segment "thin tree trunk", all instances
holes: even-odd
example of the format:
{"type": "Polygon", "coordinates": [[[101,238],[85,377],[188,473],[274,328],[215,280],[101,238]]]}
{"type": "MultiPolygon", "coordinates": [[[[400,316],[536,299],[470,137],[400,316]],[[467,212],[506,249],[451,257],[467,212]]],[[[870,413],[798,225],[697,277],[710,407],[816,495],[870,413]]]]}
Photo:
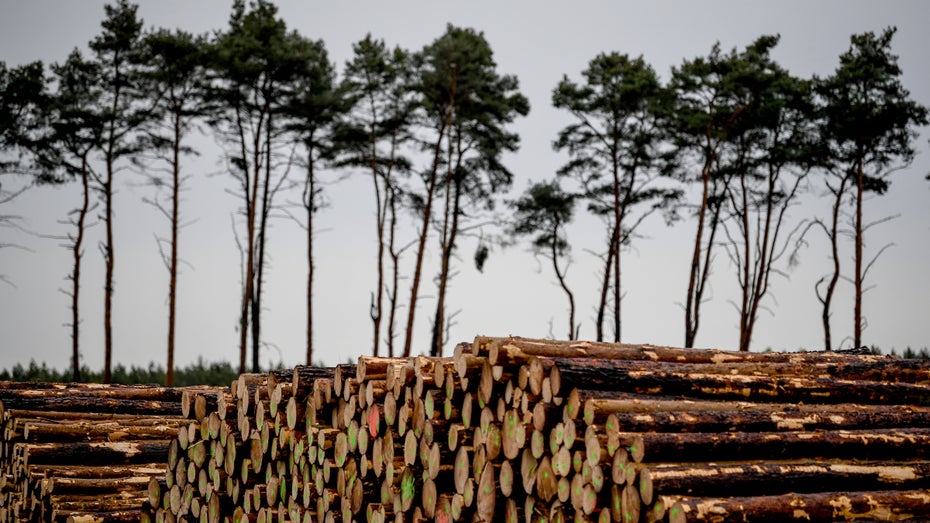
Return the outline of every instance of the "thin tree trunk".
{"type": "Polygon", "coordinates": [[[752,287],[751,278],[751,245],[749,217],[748,190],[746,186],[746,173],[741,169],[741,174],[739,178],[741,198],[740,205],[740,226],[743,232],[743,259],[741,292],[742,296],[740,319],[740,331],[739,350],[745,352],[749,350],[749,327],[750,291],[752,287]]]}
{"type": "Polygon", "coordinates": [[[269,114],[265,135],[265,163],[264,167],[265,173],[262,191],[262,203],[259,228],[257,235],[258,245],[258,256],[256,272],[255,290],[253,294],[252,317],[252,372],[260,372],[261,314],[261,304],[263,292],[265,261],[265,249],[267,241],[267,224],[271,208],[272,191],[271,184],[271,118],[269,114]]]}
{"type": "Polygon", "coordinates": [[[306,345],[306,365],[313,365],[313,291],[314,269],[313,244],[313,227],[315,192],[315,178],[312,148],[308,147],[308,170],[304,193],[304,205],[307,212],[307,259],[308,267],[306,300],[307,300],[306,345]]]}
{"type": "Polygon", "coordinates": [[[460,183],[457,182],[453,184],[455,192],[452,214],[452,221],[447,242],[443,246],[442,263],[440,277],[439,293],[437,301],[437,309],[435,319],[433,337],[431,348],[431,356],[441,357],[444,345],[445,301],[451,269],[451,259],[459,228],[460,203],[461,191],[460,183]]]}
{"type": "MultiPolygon", "coordinates": [[[[448,151],[444,216],[441,241],[441,260],[436,310],[430,347],[430,355],[434,357],[441,356],[443,344],[443,332],[445,320],[445,299],[450,271],[451,257],[458,229],[458,218],[460,207],[460,184],[453,174],[460,167],[462,155],[460,150],[454,169],[452,163],[454,146],[450,138],[448,146],[448,151]]],[[[461,135],[456,131],[456,138],[460,145],[461,135]]]]}
{"type": "MultiPolygon", "coordinates": [[[[377,289],[372,298],[370,314],[373,324],[373,348],[372,353],[375,357],[379,356],[384,284],[384,258],[385,242],[386,202],[387,194],[381,195],[380,178],[377,165],[377,154],[375,124],[377,117],[377,110],[373,98],[369,94],[369,104],[372,115],[372,122],[369,135],[370,154],[369,152],[370,165],[376,200],[377,265],[377,289]]],[[[385,186],[389,181],[385,179],[385,186]]]]}
{"type": "Polygon", "coordinates": [[[854,348],[862,348],[862,304],[863,282],[862,266],[863,250],[863,235],[862,208],[864,188],[863,183],[863,168],[861,155],[858,156],[856,165],[857,171],[855,233],[855,292],[854,315],[854,348]]]}
{"type": "MultiPolygon", "coordinates": [[[[240,373],[246,373],[246,356],[250,307],[252,303],[254,272],[254,257],[255,237],[256,201],[260,170],[260,162],[259,137],[255,137],[253,145],[253,171],[251,185],[248,181],[248,169],[244,171],[245,182],[247,223],[246,264],[244,275],[244,283],[240,324],[240,373]]],[[[246,158],[244,136],[241,136],[243,153],[243,158],[246,158]]]]}
{"type": "Polygon", "coordinates": [[[614,229],[611,241],[611,247],[614,251],[613,267],[614,277],[613,293],[614,309],[613,321],[614,333],[614,341],[619,343],[621,334],[621,293],[620,268],[621,244],[623,217],[625,204],[621,202],[620,185],[620,171],[617,158],[614,158],[613,172],[614,182],[613,193],[614,191],[614,229]]]}
{"type": "Polygon", "coordinates": [[[448,118],[441,123],[438,136],[434,148],[434,157],[429,179],[427,183],[427,192],[422,225],[420,230],[413,279],[411,286],[411,295],[409,305],[403,356],[408,358],[411,352],[413,331],[418,293],[426,242],[428,235],[433,202],[436,186],[436,178],[439,164],[442,140],[444,136],[448,118]]]}
{"type": "Polygon", "coordinates": [[[79,212],[77,226],[77,235],[72,249],[74,264],[72,280],[72,382],[81,382],[79,342],[79,325],[80,321],[79,304],[80,279],[83,243],[84,238],[86,217],[89,211],[89,176],[87,160],[87,152],[82,157],[81,173],[82,187],[82,204],[79,212]]]}
{"type": "MultiPolygon", "coordinates": [[[[618,238],[614,248],[615,250],[614,265],[613,269],[614,273],[613,298],[615,307],[614,310],[614,342],[619,343],[621,340],[621,303],[622,299],[621,286],[621,250],[620,239],[618,238]]],[[[616,227],[619,230],[622,226],[622,216],[616,227]]]]}
{"type": "Polygon", "coordinates": [[[397,221],[396,204],[396,191],[391,187],[389,196],[390,214],[390,226],[388,251],[392,261],[392,287],[389,296],[389,311],[387,341],[388,357],[395,357],[394,345],[397,304],[397,296],[399,288],[399,257],[400,255],[395,246],[397,221]]]}
{"type": "MultiPolygon", "coordinates": [[[[606,314],[606,307],[608,292],[610,284],[611,269],[614,255],[613,242],[611,241],[608,251],[604,269],[598,308],[596,319],[596,341],[604,341],[603,324],[604,318],[606,314]]],[[[616,231],[616,227],[611,233],[611,238],[615,237],[616,231]]]]}
{"type": "Polygon", "coordinates": [[[698,225],[695,237],[692,259],[690,268],[688,289],[685,307],[685,348],[693,348],[699,325],[701,257],[703,239],[706,214],[709,203],[709,192],[710,172],[712,161],[709,157],[702,170],[702,198],[698,216],[698,225]]]}
{"type": "Polygon", "coordinates": [[[181,115],[176,113],[174,117],[174,136],[172,166],[173,170],[171,230],[171,250],[169,288],[169,319],[166,378],[166,386],[174,386],[174,366],[176,313],[178,257],[179,198],[180,168],[181,115]]]}
{"type": "Polygon", "coordinates": [[[112,189],[113,166],[111,157],[112,151],[112,142],[106,163],[107,173],[107,178],[104,184],[104,189],[106,241],[104,248],[105,256],[105,316],[104,320],[105,336],[105,359],[103,383],[111,383],[112,379],[112,309],[113,279],[115,264],[112,220],[113,216],[112,203],[113,196],[112,189]]]}
{"type": "Polygon", "coordinates": [[[821,299],[823,307],[822,312],[822,321],[824,329],[825,343],[825,351],[832,351],[831,329],[830,325],[831,309],[832,300],[840,275],[841,268],[839,255],[838,240],[839,211],[841,206],[847,180],[846,175],[841,180],[840,185],[835,194],[835,199],[832,211],[831,220],[831,227],[829,230],[829,236],[831,244],[831,251],[833,263],[833,274],[827,287],[826,293],[821,299]]]}
{"type": "MultiPolygon", "coordinates": [[[[569,329],[568,340],[575,340],[575,308],[574,297],[565,280],[565,275],[560,269],[558,263],[558,255],[556,241],[552,241],[552,250],[551,255],[554,271],[561,287],[568,297],[570,307],[569,312],[569,329]]],[[[553,227],[552,236],[556,240],[559,232],[560,224],[557,220],[553,227]]]]}

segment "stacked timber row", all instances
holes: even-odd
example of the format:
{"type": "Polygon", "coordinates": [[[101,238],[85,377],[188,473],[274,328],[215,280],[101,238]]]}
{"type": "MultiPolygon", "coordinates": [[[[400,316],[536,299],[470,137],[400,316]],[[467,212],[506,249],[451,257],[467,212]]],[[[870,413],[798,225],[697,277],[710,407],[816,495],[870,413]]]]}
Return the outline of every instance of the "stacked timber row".
{"type": "Polygon", "coordinates": [[[291,371],[273,371],[266,374],[244,374],[230,384],[228,391],[186,423],[168,445],[166,469],[161,476],[149,479],[141,517],[141,521],[303,521],[304,515],[323,514],[339,506],[332,493],[317,495],[316,488],[332,478],[340,476],[344,493],[348,470],[335,467],[333,459],[337,433],[346,438],[346,427],[333,411],[326,420],[315,415],[337,401],[332,383],[344,381],[343,374],[348,371],[354,376],[354,366],[327,368],[298,367],[291,371]]]}
{"type": "Polygon", "coordinates": [[[19,383],[1,382],[0,389],[0,522],[51,521],[139,521],[150,478],[164,476],[170,441],[176,439],[179,429],[188,423],[184,416],[208,409],[206,398],[211,395],[215,404],[217,388],[177,388],[84,384],[19,383]]]}
{"type": "MultiPolygon", "coordinates": [[[[879,356],[829,353],[742,353],[516,339],[478,339],[464,359],[475,358],[506,374],[519,366],[527,369],[530,392],[540,391],[537,412],[558,412],[546,415],[547,422],[584,435],[583,443],[564,441],[559,454],[579,455],[589,464],[610,465],[608,495],[595,489],[581,520],[594,514],[606,522],[605,507],[613,521],[649,521],[928,520],[930,514],[930,363],[879,356]],[[616,467],[625,462],[624,473],[616,467]]],[[[549,432],[549,444],[559,439],[549,432]]],[[[526,510],[522,515],[529,521],[533,519],[526,510]]]]}

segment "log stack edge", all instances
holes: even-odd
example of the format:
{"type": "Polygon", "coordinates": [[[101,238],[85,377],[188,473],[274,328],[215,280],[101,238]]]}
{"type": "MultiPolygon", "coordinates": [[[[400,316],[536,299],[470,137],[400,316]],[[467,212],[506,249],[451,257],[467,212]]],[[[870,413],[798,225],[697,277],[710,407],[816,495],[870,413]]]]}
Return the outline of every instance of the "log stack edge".
{"type": "Polygon", "coordinates": [[[546,522],[928,520],[930,515],[930,363],[869,354],[829,353],[752,353],[583,342],[481,337],[457,346],[451,358],[359,358],[356,364],[242,375],[228,387],[160,387],[0,383],[0,521],[287,522],[303,523],[404,521],[541,523],[546,522]]]}

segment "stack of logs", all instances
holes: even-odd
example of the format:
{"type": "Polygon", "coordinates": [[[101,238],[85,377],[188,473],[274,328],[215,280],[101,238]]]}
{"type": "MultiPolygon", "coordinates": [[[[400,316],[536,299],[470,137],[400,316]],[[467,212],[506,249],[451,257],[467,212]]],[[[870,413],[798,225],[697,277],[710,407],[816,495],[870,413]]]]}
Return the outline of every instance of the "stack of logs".
{"type": "Polygon", "coordinates": [[[138,521],[151,477],[164,477],[169,446],[188,421],[182,414],[194,408],[192,392],[215,391],[219,388],[177,388],[83,384],[16,383],[0,382],[0,522],[65,521],[87,522],[108,521],[138,521]]]}
{"type": "Polygon", "coordinates": [[[930,519],[930,364],[880,356],[830,353],[744,353],[591,343],[481,337],[457,347],[453,358],[359,358],[358,364],[241,375],[229,388],[184,388],[0,383],[0,521],[306,522],[463,521],[564,522],[853,520],[930,519]]]}
{"type": "Polygon", "coordinates": [[[195,396],[204,406],[169,445],[166,475],[150,479],[144,521],[259,522],[505,521],[511,523],[582,521],[756,521],[930,518],[930,437],[930,364],[871,355],[808,353],[757,354],[589,343],[482,337],[457,347],[453,358],[359,358],[358,364],[322,369],[299,367],[292,372],[241,376],[225,394],[195,396]]]}

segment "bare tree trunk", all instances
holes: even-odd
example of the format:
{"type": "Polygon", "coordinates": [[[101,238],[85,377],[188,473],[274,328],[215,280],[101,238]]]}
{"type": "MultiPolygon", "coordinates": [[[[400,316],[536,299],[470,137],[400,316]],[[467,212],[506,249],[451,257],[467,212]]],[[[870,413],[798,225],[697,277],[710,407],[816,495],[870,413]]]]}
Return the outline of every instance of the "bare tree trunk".
{"type": "MultiPolygon", "coordinates": [[[[248,180],[249,173],[247,166],[243,174],[245,181],[244,186],[246,202],[247,225],[246,258],[246,265],[243,276],[244,280],[240,324],[240,373],[246,373],[246,356],[250,308],[252,304],[254,273],[255,229],[257,188],[259,183],[260,167],[260,157],[259,142],[260,138],[256,135],[253,145],[253,171],[251,185],[248,180]]],[[[245,143],[244,135],[240,134],[243,158],[246,158],[245,143]]],[[[241,134],[241,122],[239,122],[241,134]]]]}
{"type": "Polygon", "coordinates": [[[82,204],[79,211],[77,225],[77,235],[72,250],[74,264],[72,276],[72,371],[72,382],[81,382],[79,342],[79,326],[80,322],[79,303],[80,280],[83,243],[85,230],[86,217],[89,211],[89,177],[87,157],[87,152],[82,157],[81,171],[82,189],[82,204]]]}
{"type": "Polygon", "coordinates": [[[106,240],[104,247],[105,269],[105,315],[104,319],[105,339],[105,355],[103,383],[112,383],[112,310],[113,280],[115,264],[113,232],[113,215],[112,202],[113,198],[112,185],[113,175],[112,140],[106,163],[107,177],[103,185],[104,193],[106,240]]]}
{"type": "Polygon", "coordinates": [[[613,266],[614,278],[613,292],[614,310],[613,320],[614,334],[614,341],[619,343],[621,334],[620,330],[621,326],[621,292],[620,269],[621,247],[622,229],[624,209],[625,205],[621,200],[620,187],[620,170],[616,156],[614,159],[613,171],[614,183],[613,189],[614,203],[614,228],[611,240],[611,248],[614,252],[613,266]]]}
{"type": "MultiPolygon", "coordinates": [[[[596,341],[604,341],[603,323],[606,312],[607,297],[610,286],[611,269],[613,264],[613,259],[615,252],[613,248],[614,242],[611,241],[605,262],[598,309],[596,319],[596,341]]],[[[611,234],[611,239],[615,236],[617,232],[615,227],[611,234]]]]}
{"type": "Polygon", "coordinates": [[[379,172],[377,164],[377,154],[375,124],[377,117],[377,110],[372,96],[369,94],[369,104],[372,115],[372,122],[369,133],[369,140],[370,150],[369,155],[372,180],[375,192],[376,202],[377,263],[377,279],[376,290],[373,294],[370,310],[370,315],[373,325],[373,356],[379,357],[384,285],[384,271],[385,227],[387,207],[385,201],[387,194],[389,180],[385,178],[385,192],[382,196],[379,172]]]}
{"type": "Polygon", "coordinates": [[[443,245],[438,298],[431,347],[431,356],[442,357],[444,342],[443,334],[445,326],[445,301],[451,269],[451,259],[459,228],[460,203],[461,191],[460,183],[457,181],[453,183],[454,195],[451,222],[447,241],[443,245]]]}
{"type": "Polygon", "coordinates": [[[456,144],[451,138],[451,131],[448,147],[446,182],[446,188],[442,234],[440,241],[441,247],[441,261],[436,310],[430,347],[430,355],[434,357],[441,356],[444,343],[443,335],[445,320],[445,300],[450,272],[452,251],[457,237],[461,190],[460,183],[455,174],[461,165],[462,153],[460,149],[461,141],[461,135],[456,131],[456,144]],[[454,145],[459,145],[459,153],[453,168],[454,145]]]}
{"type": "Polygon", "coordinates": [[[709,201],[711,159],[707,159],[702,170],[702,198],[698,216],[698,222],[689,274],[689,281],[685,306],[685,348],[693,348],[699,325],[700,316],[701,284],[701,257],[705,222],[709,201]]]}
{"type": "Polygon", "coordinates": [[[307,306],[306,341],[306,365],[313,365],[313,297],[314,265],[313,244],[314,240],[313,227],[315,208],[316,187],[312,148],[308,150],[308,169],[304,192],[304,206],[307,212],[307,261],[308,265],[306,302],[307,306]]]}
{"type": "Polygon", "coordinates": [[[171,255],[169,269],[170,273],[169,282],[169,318],[166,377],[166,386],[174,386],[174,369],[176,310],[178,261],[178,248],[179,204],[180,165],[181,115],[176,113],[174,117],[174,136],[172,166],[173,167],[171,225],[171,255]]]}
{"type": "Polygon", "coordinates": [[[748,190],[746,184],[746,173],[743,169],[739,177],[740,185],[739,220],[743,238],[743,245],[741,289],[740,332],[739,350],[745,352],[749,350],[749,312],[751,299],[750,292],[752,287],[751,276],[751,266],[753,262],[751,258],[751,245],[749,217],[748,190]]]}
{"type": "Polygon", "coordinates": [[[862,264],[863,258],[863,235],[862,208],[864,188],[863,181],[863,174],[862,155],[860,154],[857,159],[856,169],[857,181],[856,189],[855,232],[855,292],[854,315],[854,348],[862,348],[862,304],[863,282],[862,264]]]}
{"type": "Polygon", "coordinates": [[[259,226],[257,235],[258,247],[258,258],[256,268],[255,290],[252,299],[252,372],[256,373],[260,371],[261,315],[264,278],[266,244],[267,240],[267,224],[271,209],[271,202],[273,191],[271,184],[271,134],[272,130],[271,123],[271,117],[269,114],[265,134],[265,148],[264,181],[262,189],[262,202],[259,226]]]}
{"type": "Polygon", "coordinates": [[[387,349],[389,358],[395,356],[394,344],[396,317],[398,302],[397,297],[399,289],[399,258],[400,254],[395,247],[397,221],[396,204],[396,191],[391,187],[388,200],[390,209],[390,222],[388,251],[392,261],[392,286],[389,296],[389,310],[387,340],[387,349]]]}
{"type": "Polygon", "coordinates": [[[822,311],[822,322],[824,330],[825,344],[824,349],[827,351],[833,351],[830,322],[832,299],[840,276],[841,270],[839,254],[838,241],[839,213],[846,187],[846,183],[848,178],[844,176],[841,181],[839,187],[834,194],[835,198],[831,216],[831,228],[827,230],[831,245],[831,250],[833,265],[833,273],[827,287],[825,294],[821,297],[818,291],[817,295],[823,306],[822,311]]]}
{"type": "Polygon", "coordinates": [[[422,225],[419,235],[416,259],[410,297],[403,356],[408,358],[411,353],[413,331],[419,285],[421,276],[423,259],[428,235],[434,197],[435,193],[442,141],[443,140],[448,118],[441,124],[434,148],[434,156],[429,178],[427,182],[427,192],[422,225]]]}
{"type": "MultiPolygon", "coordinates": [[[[565,293],[568,299],[570,308],[569,311],[569,329],[568,340],[575,340],[575,308],[574,297],[565,280],[565,272],[561,271],[558,264],[558,252],[556,246],[556,241],[553,241],[551,246],[552,248],[551,255],[554,271],[561,287],[565,293]]],[[[552,237],[557,239],[560,224],[557,220],[553,226],[552,237]]]]}

